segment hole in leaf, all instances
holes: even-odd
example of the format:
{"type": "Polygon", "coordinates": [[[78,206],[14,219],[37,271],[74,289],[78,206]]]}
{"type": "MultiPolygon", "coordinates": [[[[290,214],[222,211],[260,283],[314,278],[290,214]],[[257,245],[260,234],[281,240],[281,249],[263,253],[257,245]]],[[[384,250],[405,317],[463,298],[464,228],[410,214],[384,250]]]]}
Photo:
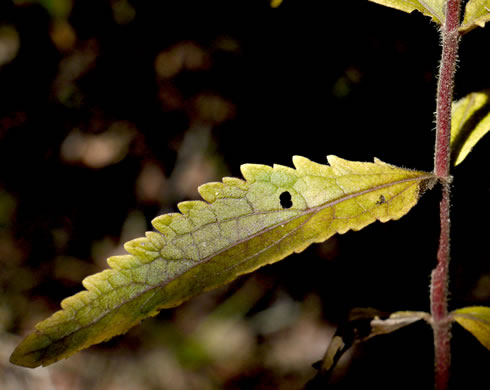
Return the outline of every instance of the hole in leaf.
{"type": "Polygon", "coordinates": [[[285,209],[291,208],[293,204],[292,202],[292,198],[290,193],[286,191],[280,194],[280,203],[282,208],[285,209]]]}

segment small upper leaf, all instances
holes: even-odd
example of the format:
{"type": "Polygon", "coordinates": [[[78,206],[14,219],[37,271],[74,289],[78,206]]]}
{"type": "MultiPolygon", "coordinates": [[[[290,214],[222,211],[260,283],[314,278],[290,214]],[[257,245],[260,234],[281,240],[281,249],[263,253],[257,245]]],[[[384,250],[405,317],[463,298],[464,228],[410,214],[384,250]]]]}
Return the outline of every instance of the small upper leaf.
{"type": "Polygon", "coordinates": [[[490,131],[490,89],[484,91],[472,93],[453,103],[452,108],[451,151],[453,164],[456,166],[462,162],[476,144],[486,133],[490,131]]]}
{"type": "Polygon", "coordinates": [[[320,388],[321,383],[326,383],[343,354],[353,345],[357,343],[366,341],[371,338],[379,335],[391,333],[399,329],[423,319],[430,322],[430,314],[424,312],[402,311],[389,314],[370,308],[356,308],[351,311],[347,322],[338,327],[320,363],[313,366],[319,370],[316,377],[310,383],[313,388],[320,388]],[[312,386],[316,383],[319,386],[312,386]]]}
{"type": "Polygon", "coordinates": [[[490,0],[469,0],[466,5],[465,9],[464,18],[459,30],[462,33],[466,33],[479,26],[483,28],[486,22],[490,21],[490,0]]]}
{"type": "Polygon", "coordinates": [[[178,206],[181,213],[168,214],[155,218],[152,223],[159,232],[147,232],[145,237],[126,242],[125,249],[131,254],[108,258],[110,269],[86,278],[82,283],[87,290],[61,301],[62,309],[36,326],[36,330],[17,347],[10,359],[12,363],[29,367],[51,364],[80,350],[123,333],[146,317],[156,315],[160,309],[172,307],[197,294],[229,282],[238,276],[282,259],[294,252],[301,252],[312,243],[324,241],[336,233],[344,233],[351,229],[358,230],[377,220],[384,222],[402,217],[417,203],[421,191],[435,180],[433,174],[398,168],[377,160],[373,163],[352,162],[333,156],[328,156],[329,166],[315,163],[305,158],[296,156],[293,160],[296,169],[278,165],[270,166],[246,164],[241,167],[245,180],[225,177],[221,183],[208,183],[198,188],[204,201],[181,202],[178,206]]]}
{"type": "Polygon", "coordinates": [[[441,25],[444,23],[445,19],[444,6],[447,0],[369,0],[369,1],[383,5],[400,10],[405,12],[410,13],[416,10],[422,13],[427,16],[431,17],[433,21],[441,25]]]}
{"type": "Polygon", "coordinates": [[[371,330],[370,334],[363,338],[362,341],[369,339],[369,338],[383,334],[388,334],[423,319],[429,322],[430,314],[425,312],[407,311],[400,311],[392,313],[389,317],[384,319],[380,318],[375,318],[370,322],[371,330]]]}
{"type": "Polygon", "coordinates": [[[490,350],[490,307],[478,306],[467,307],[453,311],[452,316],[453,320],[457,322],[476,337],[484,347],[490,350]]]}

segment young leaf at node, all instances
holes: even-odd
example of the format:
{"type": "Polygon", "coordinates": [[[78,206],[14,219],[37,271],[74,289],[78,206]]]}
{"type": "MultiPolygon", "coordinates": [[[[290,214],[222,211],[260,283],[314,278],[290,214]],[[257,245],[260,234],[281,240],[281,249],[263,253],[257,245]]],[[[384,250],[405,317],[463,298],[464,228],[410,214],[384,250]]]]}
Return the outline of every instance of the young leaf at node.
{"type": "Polygon", "coordinates": [[[176,306],[193,296],[229,282],[264,265],[274,263],[295,252],[299,253],[312,243],[324,241],[336,233],[358,230],[377,220],[384,222],[402,217],[415,205],[424,189],[434,184],[434,174],[398,168],[375,159],[374,163],[351,162],[334,156],[328,156],[329,166],[315,163],[303,157],[295,156],[293,160],[296,169],[279,165],[269,166],[250,164],[242,165],[241,170],[245,180],[225,177],[222,182],[204,184],[198,188],[204,201],[181,202],[178,206],[181,213],[168,214],[155,218],[152,222],[158,232],[147,232],[145,237],[126,242],[125,248],[130,254],[108,258],[108,264],[112,268],[86,278],[83,283],[86,290],[62,301],[60,310],[44,321],[36,325],[36,330],[17,347],[10,359],[12,363],[28,367],[46,366],[89,346],[109,339],[125,332],[145,318],[156,315],[161,309],[176,306]]]}
{"type": "Polygon", "coordinates": [[[490,130],[490,89],[484,91],[471,93],[459,100],[453,103],[452,108],[451,150],[451,159],[455,166],[462,162],[481,138],[490,130]]]}
{"type": "Polygon", "coordinates": [[[469,0],[466,5],[465,8],[464,18],[459,30],[462,33],[466,33],[477,27],[484,27],[486,22],[490,21],[490,0],[469,0]]]}
{"type": "Polygon", "coordinates": [[[416,10],[422,13],[427,16],[431,17],[433,21],[440,25],[444,25],[445,17],[444,7],[447,0],[413,0],[409,1],[405,0],[369,0],[369,1],[383,5],[400,10],[405,12],[410,13],[416,10]]]}
{"type": "Polygon", "coordinates": [[[490,307],[478,306],[467,307],[453,311],[451,318],[476,337],[484,347],[490,350],[490,307]]]}
{"type": "Polygon", "coordinates": [[[355,344],[366,341],[376,336],[390,333],[423,319],[430,322],[430,314],[425,312],[403,311],[397,312],[390,314],[381,312],[371,308],[355,308],[350,312],[347,322],[338,327],[327,349],[321,362],[315,363],[314,367],[318,369],[317,375],[309,383],[309,388],[322,388],[327,385],[329,379],[339,360],[346,351],[355,344]]]}

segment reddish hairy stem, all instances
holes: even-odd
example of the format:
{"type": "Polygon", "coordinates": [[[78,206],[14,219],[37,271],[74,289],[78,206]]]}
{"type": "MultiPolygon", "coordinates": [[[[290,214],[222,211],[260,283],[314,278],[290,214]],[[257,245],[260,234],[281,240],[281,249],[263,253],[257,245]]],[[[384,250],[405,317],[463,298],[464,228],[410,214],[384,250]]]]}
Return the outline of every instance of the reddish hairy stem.
{"type": "Polygon", "coordinates": [[[450,336],[451,322],[448,316],[447,302],[448,298],[449,254],[450,246],[449,240],[450,234],[450,222],[449,218],[450,196],[450,191],[448,183],[444,183],[440,205],[440,222],[441,228],[438,253],[437,254],[437,267],[432,271],[431,288],[431,311],[433,323],[435,359],[435,388],[438,390],[444,390],[448,387],[451,360],[450,343],[450,336]]]}
{"type": "Polygon", "coordinates": [[[461,0],[448,0],[446,6],[446,21],[441,30],[442,46],[442,55],[438,83],[436,121],[436,137],[434,171],[443,183],[442,198],[440,204],[440,223],[441,227],[439,245],[437,256],[437,267],[432,271],[431,288],[431,311],[433,323],[435,354],[435,386],[437,390],[443,390],[447,389],[449,381],[450,359],[450,334],[451,322],[448,317],[447,303],[448,299],[448,276],[450,252],[450,220],[449,216],[450,202],[450,189],[449,184],[451,116],[451,108],[454,84],[454,80],[460,36],[458,31],[460,16],[461,0]]]}
{"type": "Polygon", "coordinates": [[[434,173],[442,179],[447,179],[449,175],[450,153],[451,110],[454,82],[454,77],[456,66],[460,35],[458,30],[459,24],[461,0],[447,0],[446,19],[444,26],[441,27],[442,48],[442,52],[438,82],[436,117],[436,136],[434,173]]]}

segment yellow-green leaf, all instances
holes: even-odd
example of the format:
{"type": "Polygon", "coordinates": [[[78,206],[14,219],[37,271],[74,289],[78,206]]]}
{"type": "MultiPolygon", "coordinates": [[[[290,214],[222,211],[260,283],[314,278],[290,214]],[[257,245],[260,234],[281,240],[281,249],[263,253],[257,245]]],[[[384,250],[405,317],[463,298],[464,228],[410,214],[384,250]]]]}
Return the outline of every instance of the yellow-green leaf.
{"type": "Polygon", "coordinates": [[[476,144],[486,133],[490,131],[490,89],[484,91],[472,93],[453,103],[452,108],[451,150],[453,164],[456,166],[462,162],[476,144]]]}
{"type": "Polygon", "coordinates": [[[465,9],[464,18],[459,30],[462,33],[466,33],[479,26],[483,28],[486,22],[490,21],[490,0],[469,0],[466,5],[465,9]]]}
{"type": "Polygon", "coordinates": [[[280,6],[283,0],[271,0],[270,4],[272,8],[276,8],[280,6]]]}
{"type": "Polygon", "coordinates": [[[452,316],[453,320],[460,324],[464,328],[476,337],[484,347],[490,350],[490,307],[478,306],[467,307],[453,311],[452,316]]]}
{"type": "Polygon", "coordinates": [[[36,330],[19,345],[10,357],[12,363],[29,367],[51,364],[80,350],[123,333],[146,317],[156,315],[160,309],[172,307],[197,294],[221,285],[266,264],[274,263],[295,252],[301,252],[312,243],[324,241],[334,234],[360,229],[377,220],[384,222],[402,217],[417,203],[421,191],[434,183],[434,176],[428,173],[398,168],[376,159],[374,163],[351,162],[334,156],[328,156],[329,166],[315,163],[305,158],[296,156],[293,160],[296,169],[278,165],[270,166],[246,164],[240,168],[245,179],[224,178],[222,182],[202,185],[198,190],[205,201],[182,202],[178,206],[181,213],[168,214],[155,218],[152,222],[158,232],[147,232],[146,237],[133,240],[125,244],[125,249],[131,254],[108,258],[110,269],[86,278],[82,283],[87,290],[61,301],[62,309],[36,326],[36,330]]]}
{"type": "Polygon", "coordinates": [[[441,25],[444,23],[445,19],[444,7],[447,0],[369,0],[369,1],[383,5],[400,10],[405,12],[410,13],[416,10],[422,13],[427,16],[431,17],[433,21],[441,25]]]}

